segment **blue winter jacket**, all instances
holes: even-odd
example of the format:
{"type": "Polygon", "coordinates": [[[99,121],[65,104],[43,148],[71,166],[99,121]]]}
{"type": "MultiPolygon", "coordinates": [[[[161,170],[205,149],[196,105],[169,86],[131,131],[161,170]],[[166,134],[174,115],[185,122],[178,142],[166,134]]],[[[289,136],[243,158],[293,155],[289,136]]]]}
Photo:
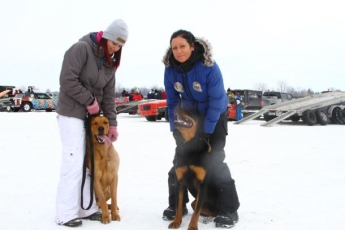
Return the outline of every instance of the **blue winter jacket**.
{"type": "Polygon", "coordinates": [[[174,122],[174,109],[180,105],[184,109],[192,109],[196,111],[204,117],[203,129],[204,133],[212,134],[221,114],[227,109],[228,103],[228,98],[224,86],[222,74],[217,64],[211,59],[210,44],[206,41],[198,38],[198,42],[204,46],[205,51],[204,56],[206,61],[202,62],[201,60],[197,61],[191,70],[187,72],[183,72],[182,70],[177,71],[169,62],[170,55],[172,55],[171,49],[168,50],[163,60],[165,67],[164,82],[167,99],[170,127],[171,132],[175,129],[174,122]]]}

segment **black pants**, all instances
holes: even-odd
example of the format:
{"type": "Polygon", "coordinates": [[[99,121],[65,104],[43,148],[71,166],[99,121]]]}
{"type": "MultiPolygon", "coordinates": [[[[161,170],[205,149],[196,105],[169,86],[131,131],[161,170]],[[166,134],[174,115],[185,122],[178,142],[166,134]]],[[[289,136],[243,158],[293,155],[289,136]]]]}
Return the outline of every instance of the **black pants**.
{"type": "MultiPolygon", "coordinates": [[[[216,125],[214,132],[210,137],[210,143],[212,147],[211,156],[212,154],[212,169],[213,167],[211,182],[210,186],[215,189],[218,196],[220,204],[219,203],[220,212],[233,212],[238,209],[240,204],[239,201],[235,185],[235,181],[232,179],[230,171],[228,165],[224,161],[225,157],[225,153],[224,149],[226,141],[228,117],[225,111],[220,117],[220,118],[216,125]]],[[[168,174],[169,198],[169,206],[176,207],[176,185],[177,181],[175,171],[173,166],[170,170],[168,174]]],[[[184,203],[189,203],[187,188],[184,194],[184,203]]],[[[175,158],[173,163],[175,166],[175,158]]]]}

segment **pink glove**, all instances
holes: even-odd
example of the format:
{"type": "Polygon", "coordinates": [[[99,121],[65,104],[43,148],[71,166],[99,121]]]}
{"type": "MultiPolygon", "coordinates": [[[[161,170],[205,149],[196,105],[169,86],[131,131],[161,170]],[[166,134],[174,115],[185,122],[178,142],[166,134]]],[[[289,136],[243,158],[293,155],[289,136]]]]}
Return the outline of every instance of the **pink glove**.
{"type": "Polygon", "coordinates": [[[108,137],[112,142],[116,141],[118,137],[118,133],[117,128],[116,126],[110,126],[109,132],[108,133],[108,137]]]}
{"type": "Polygon", "coordinates": [[[90,115],[94,115],[99,113],[100,109],[96,98],[95,97],[93,101],[89,106],[88,104],[87,109],[90,115]]]}

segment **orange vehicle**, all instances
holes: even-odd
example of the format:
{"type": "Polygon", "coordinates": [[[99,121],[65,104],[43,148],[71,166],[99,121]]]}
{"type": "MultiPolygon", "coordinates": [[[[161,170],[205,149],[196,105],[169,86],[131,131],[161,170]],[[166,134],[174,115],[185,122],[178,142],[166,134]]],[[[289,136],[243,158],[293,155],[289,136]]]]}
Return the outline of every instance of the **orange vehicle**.
{"type": "MultiPolygon", "coordinates": [[[[166,121],[169,121],[169,117],[168,117],[166,100],[151,100],[149,101],[138,105],[138,113],[140,116],[144,116],[148,121],[153,121],[160,120],[164,117],[166,121]]],[[[236,121],[236,105],[234,104],[230,104],[229,102],[228,107],[228,120],[232,121],[236,121]]]]}
{"type": "Polygon", "coordinates": [[[166,100],[150,100],[150,101],[143,103],[139,104],[138,107],[138,113],[140,116],[144,116],[147,120],[148,121],[153,121],[160,120],[164,117],[166,121],[169,121],[167,110],[167,107],[166,100]]]}

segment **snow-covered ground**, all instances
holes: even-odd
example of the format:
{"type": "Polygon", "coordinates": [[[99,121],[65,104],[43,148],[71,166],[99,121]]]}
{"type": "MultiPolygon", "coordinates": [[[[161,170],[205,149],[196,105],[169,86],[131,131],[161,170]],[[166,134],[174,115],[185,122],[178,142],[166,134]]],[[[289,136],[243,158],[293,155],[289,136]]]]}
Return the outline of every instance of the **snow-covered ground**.
{"type": "MultiPolygon", "coordinates": [[[[229,134],[226,147],[227,158],[226,159],[236,183],[241,205],[238,211],[240,220],[233,229],[245,230],[340,230],[345,228],[345,162],[344,127],[340,125],[312,126],[287,122],[278,124],[273,127],[263,127],[259,125],[265,122],[256,120],[242,125],[235,125],[229,121],[229,134]]],[[[54,223],[55,209],[55,199],[60,167],[60,141],[55,112],[35,112],[0,113],[0,177],[1,181],[0,198],[0,205],[1,230],[39,230],[68,229],[54,223]]],[[[163,211],[168,205],[167,173],[171,166],[174,152],[174,141],[166,121],[148,122],[145,118],[134,115],[121,114],[118,118],[120,138],[114,144],[121,158],[119,188],[119,204],[122,221],[104,225],[98,222],[83,221],[82,229],[145,229],[150,230],[167,229],[169,222],[163,221],[161,217],[163,211]]],[[[186,229],[191,217],[192,209],[188,204],[189,214],[183,218],[181,229],[186,229]]],[[[199,219],[199,229],[215,229],[214,223],[203,225],[199,219]]]]}

